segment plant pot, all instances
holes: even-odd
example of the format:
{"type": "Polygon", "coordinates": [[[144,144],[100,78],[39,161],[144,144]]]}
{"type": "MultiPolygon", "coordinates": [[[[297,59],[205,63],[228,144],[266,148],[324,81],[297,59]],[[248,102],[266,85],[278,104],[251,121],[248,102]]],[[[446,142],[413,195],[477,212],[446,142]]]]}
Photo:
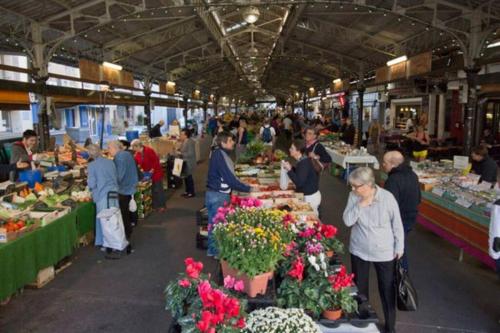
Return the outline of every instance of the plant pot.
{"type": "Polygon", "coordinates": [[[332,250],[327,250],[329,251],[325,251],[327,252],[325,253],[328,258],[332,258],[334,254],[334,251],[332,250]]]}
{"type": "Polygon", "coordinates": [[[334,321],[340,319],[342,315],[342,311],[341,309],[339,310],[327,310],[323,311],[322,316],[326,319],[334,321]]]}
{"type": "Polygon", "coordinates": [[[244,288],[243,292],[247,294],[251,298],[255,297],[259,294],[265,295],[268,283],[270,279],[272,279],[274,272],[268,272],[260,274],[252,278],[245,274],[238,271],[229,266],[227,262],[221,259],[221,264],[223,277],[230,276],[238,280],[242,280],[244,284],[244,288]]]}

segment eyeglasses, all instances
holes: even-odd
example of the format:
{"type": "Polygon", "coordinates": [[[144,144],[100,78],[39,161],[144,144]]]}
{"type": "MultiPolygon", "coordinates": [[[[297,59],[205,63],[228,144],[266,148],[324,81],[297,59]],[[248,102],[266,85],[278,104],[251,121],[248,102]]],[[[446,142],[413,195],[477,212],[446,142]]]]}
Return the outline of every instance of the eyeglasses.
{"type": "Polygon", "coordinates": [[[350,184],[350,185],[353,190],[357,190],[361,187],[365,185],[365,184],[356,185],[354,184],[350,184]]]}

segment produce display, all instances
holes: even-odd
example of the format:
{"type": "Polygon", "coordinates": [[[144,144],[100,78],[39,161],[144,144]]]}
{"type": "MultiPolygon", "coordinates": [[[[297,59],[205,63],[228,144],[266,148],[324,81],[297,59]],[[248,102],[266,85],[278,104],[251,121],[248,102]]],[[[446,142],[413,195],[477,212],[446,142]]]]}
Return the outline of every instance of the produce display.
{"type": "Polygon", "coordinates": [[[149,181],[142,181],[138,184],[136,194],[135,192],[134,198],[137,204],[137,211],[138,217],[142,219],[151,213],[152,209],[152,183],[149,179],[149,181]]]}
{"type": "Polygon", "coordinates": [[[454,169],[451,161],[432,162],[428,161],[415,165],[414,170],[418,176],[420,181],[423,185],[423,189],[446,200],[457,204],[465,208],[470,209],[479,214],[489,217],[493,202],[500,198],[500,190],[496,186],[492,188],[493,184],[485,183],[478,183],[479,179],[478,175],[471,174],[465,175],[463,171],[454,169]]]}

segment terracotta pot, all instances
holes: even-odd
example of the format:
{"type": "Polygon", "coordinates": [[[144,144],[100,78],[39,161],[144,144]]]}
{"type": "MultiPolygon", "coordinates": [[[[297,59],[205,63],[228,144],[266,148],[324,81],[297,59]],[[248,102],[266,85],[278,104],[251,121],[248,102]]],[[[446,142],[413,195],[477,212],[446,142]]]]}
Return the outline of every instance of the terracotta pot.
{"type": "Polygon", "coordinates": [[[327,310],[323,311],[322,315],[325,319],[332,320],[332,321],[340,319],[342,315],[342,311],[341,309],[339,310],[327,310]]]}
{"type": "Polygon", "coordinates": [[[332,250],[328,250],[327,252],[326,250],[326,255],[328,258],[332,258],[334,254],[334,251],[332,250]]]}
{"type": "Polygon", "coordinates": [[[250,297],[255,297],[259,294],[263,295],[266,293],[268,282],[273,276],[274,272],[266,272],[251,278],[245,274],[238,271],[229,266],[227,262],[221,259],[222,273],[225,279],[226,276],[230,276],[238,280],[242,280],[244,284],[244,292],[250,297]]]}

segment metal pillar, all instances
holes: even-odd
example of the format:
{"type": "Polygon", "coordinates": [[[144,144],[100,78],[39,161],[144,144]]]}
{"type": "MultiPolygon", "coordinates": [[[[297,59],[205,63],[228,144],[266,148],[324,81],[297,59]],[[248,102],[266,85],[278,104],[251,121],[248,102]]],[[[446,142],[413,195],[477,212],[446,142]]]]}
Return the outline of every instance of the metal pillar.
{"type": "Polygon", "coordinates": [[[185,95],[183,99],[184,103],[183,115],[185,122],[185,127],[187,127],[188,113],[188,99],[185,95]]]}
{"type": "Polygon", "coordinates": [[[32,32],[33,46],[31,57],[34,73],[32,74],[32,78],[35,82],[35,93],[38,104],[38,113],[39,121],[37,130],[39,138],[39,145],[41,150],[48,150],[50,143],[49,120],[48,114],[50,106],[47,100],[47,87],[46,82],[49,78],[48,69],[48,65],[51,55],[51,51],[47,51],[47,45],[43,43],[42,28],[39,24],[33,23],[31,27],[32,32]]]}
{"type": "Polygon", "coordinates": [[[358,94],[359,103],[358,112],[358,133],[357,148],[361,147],[362,143],[363,133],[363,113],[364,97],[365,87],[362,85],[357,88],[358,94]]]}
{"type": "Polygon", "coordinates": [[[144,86],[143,90],[145,101],[144,108],[145,118],[144,118],[147,129],[148,134],[150,133],[152,128],[151,119],[151,95],[152,83],[150,78],[145,76],[144,81],[144,86]]]}
{"type": "Polygon", "coordinates": [[[303,109],[304,117],[308,118],[307,117],[307,95],[305,94],[303,98],[303,109]]]}
{"type": "Polygon", "coordinates": [[[480,71],[480,67],[475,67],[475,66],[464,69],[467,75],[468,94],[467,103],[465,111],[465,127],[464,148],[464,152],[468,157],[470,154],[472,149],[474,134],[474,121],[476,117],[477,113],[477,82],[478,72],[480,71]]]}
{"type": "Polygon", "coordinates": [[[206,99],[203,103],[203,121],[206,122],[207,118],[207,116],[208,102],[206,99]]]}

